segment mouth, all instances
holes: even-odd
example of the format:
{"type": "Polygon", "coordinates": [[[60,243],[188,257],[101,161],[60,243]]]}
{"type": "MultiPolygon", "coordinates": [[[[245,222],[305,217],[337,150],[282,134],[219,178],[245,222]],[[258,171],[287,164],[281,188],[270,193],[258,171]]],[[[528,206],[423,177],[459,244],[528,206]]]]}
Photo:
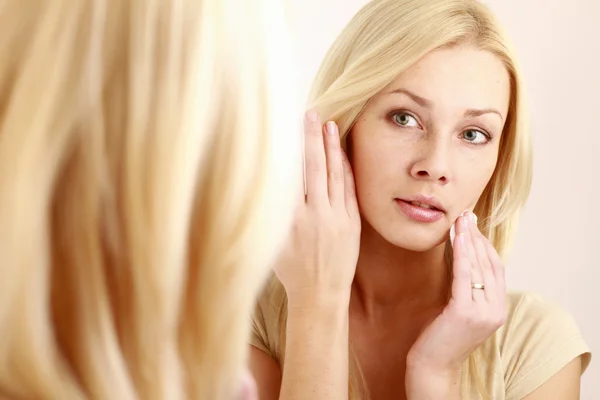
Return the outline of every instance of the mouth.
{"type": "MultiPolygon", "coordinates": [[[[411,201],[407,203],[409,203],[415,206],[427,209],[439,211],[443,211],[429,204],[424,203],[416,201],[411,201]]],[[[400,200],[403,201],[405,200],[400,200]]]]}
{"type": "Polygon", "coordinates": [[[445,213],[445,210],[441,202],[436,199],[435,197],[431,196],[427,196],[420,194],[418,194],[413,196],[405,198],[399,198],[398,200],[406,202],[418,207],[440,211],[445,213]]]}
{"type": "Polygon", "coordinates": [[[417,222],[426,222],[428,223],[435,222],[442,218],[445,214],[445,212],[441,205],[435,198],[422,196],[417,196],[417,198],[407,199],[402,199],[396,198],[395,201],[404,215],[417,222]]]}

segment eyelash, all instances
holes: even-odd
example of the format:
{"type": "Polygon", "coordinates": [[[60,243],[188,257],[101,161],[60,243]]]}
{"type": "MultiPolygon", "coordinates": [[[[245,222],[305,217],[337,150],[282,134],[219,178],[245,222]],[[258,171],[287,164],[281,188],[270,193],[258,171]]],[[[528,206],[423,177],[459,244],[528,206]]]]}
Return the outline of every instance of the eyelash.
{"type": "MultiPolygon", "coordinates": [[[[395,116],[402,114],[409,116],[415,119],[419,125],[419,128],[421,128],[421,124],[416,116],[412,113],[408,111],[404,110],[395,110],[388,114],[388,118],[396,127],[405,128],[399,124],[395,121],[395,116]]],[[[486,131],[480,128],[467,128],[462,131],[461,135],[468,131],[475,131],[480,133],[484,135],[487,139],[487,141],[483,143],[475,143],[467,141],[468,144],[474,146],[480,146],[485,145],[492,141],[493,137],[486,131]]]]}

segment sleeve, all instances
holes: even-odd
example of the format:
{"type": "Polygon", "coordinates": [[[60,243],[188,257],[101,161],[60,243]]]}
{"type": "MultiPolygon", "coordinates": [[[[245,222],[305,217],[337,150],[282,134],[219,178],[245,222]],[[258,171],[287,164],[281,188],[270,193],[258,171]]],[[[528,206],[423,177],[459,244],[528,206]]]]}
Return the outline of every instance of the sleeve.
{"type": "Polygon", "coordinates": [[[252,327],[250,339],[250,344],[255,347],[267,353],[271,353],[268,346],[268,336],[266,326],[267,326],[263,309],[263,300],[261,295],[256,304],[252,317],[252,327]]]}
{"type": "Polygon", "coordinates": [[[285,296],[285,289],[273,273],[267,281],[257,299],[252,317],[252,329],[250,339],[250,344],[256,348],[263,351],[278,360],[280,352],[279,349],[279,315],[280,299],[285,296]]]}
{"type": "Polygon", "coordinates": [[[506,396],[506,400],[520,400],[538,388],[574,359],[581,356],[583,372],[591,361],[591,353],[571,315],[558,306],[546,301],[534,294],[523,294],[509,317],[502,357],[504,362],[506,396]]]}

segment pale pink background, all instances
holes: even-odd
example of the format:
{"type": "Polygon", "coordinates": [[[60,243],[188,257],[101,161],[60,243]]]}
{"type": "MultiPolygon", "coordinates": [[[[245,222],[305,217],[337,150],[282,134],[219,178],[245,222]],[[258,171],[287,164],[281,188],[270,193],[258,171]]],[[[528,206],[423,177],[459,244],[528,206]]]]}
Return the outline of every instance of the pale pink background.
{"type": "MultiPolygon", "coordinates": [[[[535,150],[534,184],[529,202],[523,216],[515,246],[507,266],[508,283],[511,288],[535,291],[560,304],[573,314],[595,356],[583,379],[582,400],[600,400],[600,118],[600,0],[487,0],[505,26],[516,46],[524,71],[531,109],[535,150]]],[[[326,50],[343,27],[366,0],[291,0],[297,44],[301,87],[305,94],[326,50]]]]}

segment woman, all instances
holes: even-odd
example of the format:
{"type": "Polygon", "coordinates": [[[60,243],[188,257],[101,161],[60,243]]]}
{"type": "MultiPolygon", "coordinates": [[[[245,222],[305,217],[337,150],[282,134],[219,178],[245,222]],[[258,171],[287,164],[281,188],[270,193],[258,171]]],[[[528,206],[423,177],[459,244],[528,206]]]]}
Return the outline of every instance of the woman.
{"type": "Polygon", "coordinates": [[[301,150],[289,142],[301,137],[288,127],[297,112],[288,74],[281,5],[275,0],[140,0],[36,1],[8,0],[0,3],[0,325],[0,399],[31,400],[237,399],[250,397],[251,386],[242,384],[253,300],[290,225],[300,191],[290,183],[301,179],[301,150]]]}
{"type": "Polygon", "coordinates": [[[262,399],[450,399],[579,399],[580,377],[590,361],[589,351],[570,315],[530,293],[506,293],[502,257],[506,252],[520,211],[528,195],[531,178],[531,148],[519,71],[506,39],[487,8],[473,0],[373,0],[357,14],[330,49],[317,76],[311,98],[314,109],[306,117],[306,200],[298,215],[289,245],[275,268],[276,276],[260,298],[255,315],[250,362],[262,399]],[[323,131],[315,110],[327,123],[323,131]]]}

